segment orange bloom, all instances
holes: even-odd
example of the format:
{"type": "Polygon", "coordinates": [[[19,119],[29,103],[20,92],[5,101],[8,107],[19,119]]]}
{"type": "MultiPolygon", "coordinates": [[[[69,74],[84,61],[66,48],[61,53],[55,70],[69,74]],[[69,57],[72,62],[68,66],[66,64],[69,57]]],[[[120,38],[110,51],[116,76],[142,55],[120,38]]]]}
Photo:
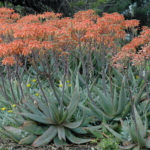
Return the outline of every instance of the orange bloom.
{"type": "Polygon", "coordinates": [[[15,64],[15,60],[14,57],[10,56],[7,56],[9,57],[5,57],[2,61],[2,64],[5,65],[11,65],[11,66],[15,64]]]}

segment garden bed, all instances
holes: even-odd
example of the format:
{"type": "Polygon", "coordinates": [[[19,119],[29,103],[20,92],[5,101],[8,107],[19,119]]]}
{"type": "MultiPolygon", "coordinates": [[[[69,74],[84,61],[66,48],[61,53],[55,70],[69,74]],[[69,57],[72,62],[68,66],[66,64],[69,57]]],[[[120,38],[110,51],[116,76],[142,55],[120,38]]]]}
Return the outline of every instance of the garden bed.
{"type": "Polygon", "coordinates": [[[0,150],[36,150],[34,149],[39,150],[96,150],[96,148],[92,145],[87,145],[89,144],[83,145],[70,145],[66,147],[62,148],[57,148],[56,146],[52,145],[48,144],[50,145],[43,146],[38,148],[34,148],[31,146],[24,145],[20,145],[9,139],[0,139],[0,150]]]}

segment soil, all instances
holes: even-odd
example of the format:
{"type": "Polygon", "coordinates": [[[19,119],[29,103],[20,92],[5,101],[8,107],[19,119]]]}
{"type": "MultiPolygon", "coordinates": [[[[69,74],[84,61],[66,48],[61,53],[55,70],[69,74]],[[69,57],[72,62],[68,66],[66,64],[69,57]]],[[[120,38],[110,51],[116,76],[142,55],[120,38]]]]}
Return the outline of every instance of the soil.
{"type": "Polygon", "coordinates": [[[0,150],[97,150],[93,147],[95,146],[89,145],[70,145],[66,147],[62,148],[58,148],[53,145],[48,145],[37,148],[33,148],[32,146],[20,145],[9,139],[0,139],[0,150]]]}

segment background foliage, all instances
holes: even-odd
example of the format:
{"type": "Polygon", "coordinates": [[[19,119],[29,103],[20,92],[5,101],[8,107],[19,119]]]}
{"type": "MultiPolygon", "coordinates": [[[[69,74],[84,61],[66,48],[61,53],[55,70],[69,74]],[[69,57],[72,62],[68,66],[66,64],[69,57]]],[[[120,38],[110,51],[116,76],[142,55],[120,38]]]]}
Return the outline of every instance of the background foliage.
{"type": "Polygon", "coordinates": [[[18,12],[22,15],[32,14],[39,13],[43,13],[44,11],[48,11],[61,12],[66,16],[73,16],[73,14],[81,10],[93,9],[100,15],[104,12],[113,13],[111,12],[116,12],[123,13],[127,19],[132,19],[134,18],[140,20],[142,25],[149,25],[150,21],[150,1],[148,0],[143,0],[145,1],[139,0],[38,0],[40,1],[32,0],[21,0],[23,1],[17,0],[2,0],[0,3],[0,7],[4,7],[3,6],[15,9],[18,12]],[[130,11],[132,11],[129,9],[133,9],[134,13],[133,17],[130,11]],[[135,4],[136,2],[136,6],[134,6],[135,4]]]}

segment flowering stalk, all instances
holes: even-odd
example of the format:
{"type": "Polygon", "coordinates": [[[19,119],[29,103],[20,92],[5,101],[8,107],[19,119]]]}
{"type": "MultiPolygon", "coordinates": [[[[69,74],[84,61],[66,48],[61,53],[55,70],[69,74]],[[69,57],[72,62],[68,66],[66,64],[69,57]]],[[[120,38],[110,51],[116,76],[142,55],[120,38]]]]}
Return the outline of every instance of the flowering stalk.
{"type": "Polygon", "coordinates": [[[63,99],[64,95],[65,81],[67,72],[67,68],[65,62],[64,63],[64,72],[63,81],[62,94],[60,101],[60,112],[62,110],[63,106],[63,99]]]}
{"type": "Polygon", "coordinates": [[[5,86],[3,74],[1,73],[0,73],[2,84],[2,85],[1,89],[4,96],[7,102],[9,100],[8,95],[7,95],[5,86]]]}
{"type": "Polygon", "coordinates": [[[20,78],[18,68],[19,66],[17,58],[15,58],[16,60],[16,75],[19,83],[20,91],[21,89],[22,99],[24,99],[24,93],[22,87],[20,78]]]}
{"type": "Polygon", "coordinates": [[[144,79],[146,86],[147,99],[149,99],[149,90],[147,76],[148,75],[147,68],[147,61],[146,58],[144,63],[145,67],[145,74],[143,75],[144,77],[144,79]]]}
{"type": "Polygon", "coordinates": [[[59,103],[60,103],[60,101],[56,92],[54,84],[52,79],[50,70],[51,70],[50,66],[48,62],[47,56],[45,54],[46,62],[45,60],[48,71],[48,76],[47,74],[49,81],[50,85],[53,91],[56,98],[59,103]]]}
{"type": "Polygon", "coordinates": [[[87,78],[87,70],[84,60],[82,52],[81,42],[80,39],[80,35],[79,37],[79,49],[80,59],[82,64],[83,72],[85,79],[85,83],[88,94],[88,96],[93,103],[94,103],[94,101],[90,92],[87,78]]]}
{"type": "Polygon", "coordinates": [[[110,87],[110,91],[112,102],[113,107],[114,105],[114,96],[112,90],[112,85],[111,74],[112,66],[109,65],[109,79],[110,87]]]}
{"type": "Polygon", "coordinates": [[[49,107],[49,102],[45,94],[40,81],[39,76],[40,73],[37,67],[38,63],[37,65],[36,57],[33,49],[32,54],[34,62],[35,66],[34,64],[35,68],[35,70],[37,74],[37,79],[41,92],[43,96],[46,101],[46,102],[49,107]]]}
{"type": "Polygon", "coordinates": [[[17,105],[17,102],[13,89],[11,81],[10,70],[10,66],[5,67],[7,68],[7,75],[10,87],[11,92],[14,100],[17,105]]]}

